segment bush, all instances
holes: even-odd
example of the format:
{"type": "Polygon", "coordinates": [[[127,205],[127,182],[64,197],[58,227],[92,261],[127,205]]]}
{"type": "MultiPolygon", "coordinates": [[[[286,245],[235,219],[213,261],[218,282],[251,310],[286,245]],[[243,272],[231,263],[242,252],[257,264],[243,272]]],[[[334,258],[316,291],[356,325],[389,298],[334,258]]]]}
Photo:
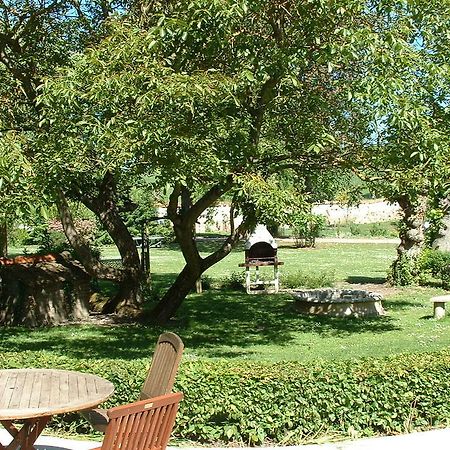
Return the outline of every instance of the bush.
{"type": "Polygon", "coordinates": [[[420,256],[417,263],[418,267],[418,271],[421,275],[422,284],[426,284],[427,280],[427,276],[437,278],[441,280],[444,288],[448,289],[450,286],[450,253],[431,249],[424,249],[420,256]]]}
{"type": "Polygon", "coordinates": [[[166,244],[175,242],[175,234],[172,226],[170,220],[164,220],[157,223],[152,223],[148,226],[147,233],[149,235],[153,235],[162,236],[163,240],[166,244]]]}
{"type": "Polygon", "coordinates": [[[351,222],[349,226],[350,234],[353,236],[357,236],[361,235],[361,230],[358,224],[352,223],[351,222]]]}
{"type": "Polygon", "coordinates": [[[282,273],[281,278],[281,283],[283,287],[288,288],[300,288],[300,287],[313,289],[315,288],[328,287],[332,287],[336,280],[334,272],[321,272],[313,274],[298,271],[293,273],[282,273]]]}
{"type": "MultiPolygon", "coordinates": [[[[450,349],[435,353],[397,356],[384,359],[352,360],[337,362],[320,362],[305,364],[296,362],[254,363],[234,360],[232,364],[227,360],[207,362],[184,359],[174,388],[185,393],[177,419],[175,431],[176,437],[212,445],[227,443],[232,445],[297,444],[305,440],[333,435],[339,438],[398,433],[423,428],[448,426],[450,422],[450,349]]],[[[28,351],[19,353],[7,352],[0,355],[0,368],[42,367],[68,369],[94,373],[112,381],[116,388],[114,398],[106,403],[107,407],[136,400],[145,377],[148,362],[147,358],[130,360],[106,359],[101,360],[77,359],[28,351]]],[[[91,432],[89,425],[77,415],[71,414],[63,416],[55,416],[51,424],[53,428],[68,431],[91,432]]]]}
{"type": "Polygon", "coordinates": [[[400,285],[402,286],[414,284],[424,285],[435,284],[440,282],[445,289],[450,289],[450,253],[428,248],[422,251],[417,259],[411,259],[405,253],[392,264],[388,277],[388,281],[395,285],[400,285]]]}
{"type": "Polygon", "coordinates": [[[388,282],[395,286],[406,286],[414,284],[417,280],[416,278],[417,270],[417,266],[416,261],[408,257],[406,254],[402,254],[398,259],[393,262],[389,270],[387,280],[388,278],[388,282]]]}
{"type": "Polygon", "coordinates": [[[27,242],[30,238],[30,233],[28,229],[22,226],[15,226],[8,229],[8,234],[9,244],[13,246],[18,247],[25,246],[27,242]]]}
{"type": "Polygon", "coordinates": [[[425,249],[421,254],[418,263],[420,270],[425,271],[436,277],[440,277],[444,272],[448,272],[450,265],[450,253],[437,250],[429,249],[425,249]]]}
{"type": "Polygon", "coordinates": [[[369,230],[370,236],[375,237],[380,237],[387,236],[389,235],[389,231],[384,227],[378,223],[373,223],[375,224],[372,224],[369,230]]]}
{"type": "Polygon", "coordinates": [[[319,236],[325,225],[325,219],[323,216],[310,213],[300,212],[296,212],[291,215],[289,225],[290,226],[292,235],[295,241],[295,245],[297,248],[302,247],[314,247],[316,238],[319,236]]]}
{"type": "Polygon", "coordinates": [[[233,271],[230,275],[221,279],[219,284],[222,289],[228,289],[236,291],[243,291],[245,282],[245,271],[233,271]]]}

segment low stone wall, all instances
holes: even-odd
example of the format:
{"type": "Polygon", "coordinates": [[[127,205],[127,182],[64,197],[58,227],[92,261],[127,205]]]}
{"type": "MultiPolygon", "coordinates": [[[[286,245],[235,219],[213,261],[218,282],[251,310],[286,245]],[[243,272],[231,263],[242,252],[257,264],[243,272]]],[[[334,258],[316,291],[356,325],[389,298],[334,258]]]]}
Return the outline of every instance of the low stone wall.
{"type": "Polygon", "coordinates": [[[90,277],[76,262],[50,255],[43,256],[27,256],[18,258],[14,260],[2,259],[0,263],[0,325],[15,325],[36,326],[60,324],[69,320],[77,320],[85,318],[89,315],[90,277]]]}
{"type": "MultiPolygon", "coordinates": [[[[399,220],[401,213],[399,205],[396,203],[392,204],[386,201],[380,200],[363,201],[356,206],[347,206],[336,203],[320,204],[312,206],[312,213],[324,216],[328,225],[342,225],[350,223],[363,224],[370,223],[394,221],[399,220]]],[[[215,232],[221,231],[230,232],[230,207],[227,205],[219,205],[214,207],[210,208],[199,217],[196,226],[196,231],[202,233],[210,231],[215,232]]],[[[158,215],[163,218],[167,213],[166,209],[162,207],[158,209],[158,215]]],[[[243,217],[239,216],[234,219],[234,225],[237,226],[241,223],[243,217]]]]}

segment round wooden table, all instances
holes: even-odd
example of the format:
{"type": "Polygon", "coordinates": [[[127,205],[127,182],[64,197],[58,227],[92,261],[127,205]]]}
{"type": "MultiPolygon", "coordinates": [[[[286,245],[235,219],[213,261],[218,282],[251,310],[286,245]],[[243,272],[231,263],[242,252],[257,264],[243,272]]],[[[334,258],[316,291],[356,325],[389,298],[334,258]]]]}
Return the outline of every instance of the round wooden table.
{"type": "Polygon", "coordinates": [[[88,409],[95,407],[111,396],[114,391],[114,387],[112,383],[95,375],[72,371],[43,369],[9,369],[0,371],[0,422],[14,438],[9,445],[5,446],[0,443],[0,450],[15,450],[20,446],[22,450],[30,450],[52,415],[88,409]],[[19,431],[12,423],[18,420],[24,423],[19,431]]]}

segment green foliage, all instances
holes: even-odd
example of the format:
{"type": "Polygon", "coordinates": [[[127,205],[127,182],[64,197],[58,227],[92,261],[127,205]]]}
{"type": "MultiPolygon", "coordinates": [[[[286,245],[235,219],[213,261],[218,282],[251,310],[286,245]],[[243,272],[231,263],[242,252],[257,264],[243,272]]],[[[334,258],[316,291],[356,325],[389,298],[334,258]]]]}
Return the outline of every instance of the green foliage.
{"type": "Polygon", "coordinates": [[[21,227],[16,226],[12,226],[8,231],[8,236],[9,242],[12,246],[19,247],[23,248],[29,241],[30,237],[30,233],[28,229],[21,226],[21,227]]]}
{"type": "Polygon", "coordinates": [[[39,237],[39,238],[36,242],[38,245],[38,253],[45,253],[43,254],[52,253],[59,253],[63,251],[70,251],[71,248],[68,243],[64,234],[60,232],[51,231],[45,230],[39,237]]]}
{"type": "Polygon", "coordinates": [[[430,204],[427,210],[426,218],[428,225],[425,236],[427,246],[431,247],[435,239],[439,237],[442,226],[442,220],[445,215],[445,208],[438,204],[443,199],[438,193],[434,193],[434,196],[430,200],[430,204]]]}
{"type": "Polygon", "coordinates": [[[416,277],[417,273],[417,261],[411,258],[405,253],[403,253],[393,262],[389,270],[388,275],[388,281],[395,286],[408,286],[413,284],[417,281],[416,277]]]}
{"type": "Polygon", "coordinates": [[[361,234],[361,229],[359,228],[357,224],[351,223],[349,226],[350,234],[353,236],[357,236],[361,234]]]}
{"type": "Polygon", "coordinates": [[[379,237],[384,236],[382,237],[388,236],[389,232],[387,229],[378,223],[374,223],[376,224],[372,224],[369,230],[370,236],[375,237],[379,237]]]}
{"type": "MultiPolygon", "coordinates": [[[[106,9],[104,0],[97,2],[82,0],[77,3],[76,12],[73,3],[69,0],[64,0],[56,2],[19,0],[11,0],[0,4],[0,46],[2,50],[0,57],[0,96],[2,100],[2,107],[0,111],[0,192],[2,200],[0,204],[0,218],[5,210],[9,217],[33,214],[40,206],[49,202],[51,193],[46,189],[48,173],[37,171],[35,163],[39,153],[30,142],[34,140],[34,132],[38,129],[39,115],[39,107],[36,100],[43,77],[54,75],[58,68],[66,64],[73,53],[79,50],[101,33],[102,12],[118,5],[110,5],[106,9]]],[[[53,178],[53,183],[59,181],[53,178]]]]}
{"type": "Polygon", "coordinates": [[[226,277],[223,277],[220,281],[220,287],[223,289],[229,289],[235,291],[244,291],[245,275],[245,271],[234,271],[226,277]]]}
{"type": "MultiPolygon", "coordinates": [[[[271,178],[289,170],[297,171],[302,187],[308,187],[307,178],[333,192],[319,174],[327,171],[339,173],[339,165],[347,165],[352,153],[361,143],[361,139],[373,136],[368,117],[376,113],[373,107],[392,93],[391,86],[380,85],[378,69],[402,64],[401,51],[414,53],[409,40],[403,36],[416,30],[408,20],[413,12],[396,4],[397,21],[388,21],[393,9],[384,4],[369,14],[363,1],[311,2],[293,2],[287,9],[267,3],[217,2],[193,0],[168,4],[164,17],[151,11],[146,28],[140,30],[126,22],[112,22],[107,39],[83,54],[73,58],[71,66],[57,77],[47,79],[40,100],[43,113],[42,126],[50,129],[37,143],[44,157],[40,162],[52,181],[74,182],[83,186],[92,186],[91,178],[100,178],[108,169],[122,179],[132,179],[144,172],[155,177],[160,186],[177,182],[196,192],[221,184],[232,177],[236,194],[246,190],[247,180],[260,179],[266,183],[263,196],[254,188],[248,201],[266,223],[262,215],[284,210],[282,203],[287,191],[270,189],[271,178]],[[396,52],[386,52],[395,42],[396,52]]],[[[291,204],[299,197],[290,195],[291,204]]]]}
{"type": "MultiPolygon", "coordinates": [[[[303,217],[308,214],[302,212],[310,207],[306,202],[306,196],[301,194],[294,186],[288,186],[283,182],[286,181],[276,175],[271,176],[266,179],[259,175],[251,175],[247,174],[242,177],[237,177],[236,181],[238,186],[235,190],[235,199],[240,207],[237,208],[246,216],[249,210],[254,212],[260,223],[275,224],[290,223],[292,214],[303,217]],[[297,214],[291,211],[299,211],[297,214]]],[[[311,220],[311,224],[313,225],[314,220],[311,220]]]]}
{"type": "Polygon", "coordinates": [[[430,278],[440,279],[444,288],[449,290],[450,286],[450,253],[427,248],[429,249],[423,250],[418,260],[418,272],[420,276],[419,281],[420,284],[427,284],[430,280],[430,278]]]}
{"type": "Polygon", "coordinates": [[[175,235],[173,229],[169,220],[161,220],[163,221],[153,222],[148,225],[146,229],[148,235],[162,236],[164,243],[173,243],[175,240],[175,235]]]}
{"type": "MultiPolygon", "coordinates": [[[[35,215],[39,209],[47,200],[40,189],[36,186],[35,179],[36,176],[30,161],[24,154],[22,149],[23,139],[16,133],[10,132],[6,133],[0,131],[0,193],[2,200],[0,203],[0,221],[9,221],[11,217],[22,219],[24,215],[35,215]]],[[[0,113],[0,128],[2,125],[0,113]]]]}
{"type": "Polygon", "coordinates": [[[296,211],[289,216],[288,223],[291,229],[295,242],[296,247],[315,247],[315,239],[319,236],[325,225],[325,217],[321,215],[316,215],[308,212],[296,211]]]}
{"type": "Polygon", "coordinates": [[[326,225],[321,232],[321,237],[355,237],[368,238],[375,237],[398,238],[399,233],[398,230],[398,224],[394,222],[357,223],[346,221],[342,221],[331,225],[326,225]]]}
{"type": "MultiPolygon", "coordinates": [[[[185,397],[178,414],[174,433],[175,437],[212,445],[224,443],[247,445],[275,444],[288,445],[332,435],[341,438],[397,433],[430,427],[448,426],[450,413],[450,353],[448,349],[437,353],[404,355],[383,359],[352,360],[340,362],[315,362],[307,365],[295,362],[257,363],[219,360],[207,362],[184,359],[174,389],[184,392],[185,397]]],[[[21,353],[3,352],[0,356],[0,368],[40,367],[76,370],[94,373],[112,381],[116,389],[114,397],[105,406],[127,403],[136,399],[145,377],[148,360],[143,358],[128,360],[107,358],[100,360],[85,359],[73,360],[65,356],[52,356],[26,351],[21,353]]],[[[91,432],[89,425],[74,414],[61,417],[56,415],[50,425],[55,428],[80,432],[91,432]]]]}
{"type": "Polygon", "coordinates": [[[450,289],[450,253],[427,248],[422,250],[417,259],[413,260],[404,254],[392,264],[388,277],[389,281],[394,285],[405,286],[414,284],[425,285],[435,284],[440,282],[445,289],[450,289]]]}
{"type": "Polygon", "coordinates": [[[332,287],[336,281],[336,277],[334,271],[318,271],[313,273],[309,273],[302,271],[297,271],[295,272],[283,272],[281,276],[281,283],[284,288],[300,288],[300,287],[313,289],[323,287],[332,287]]]}

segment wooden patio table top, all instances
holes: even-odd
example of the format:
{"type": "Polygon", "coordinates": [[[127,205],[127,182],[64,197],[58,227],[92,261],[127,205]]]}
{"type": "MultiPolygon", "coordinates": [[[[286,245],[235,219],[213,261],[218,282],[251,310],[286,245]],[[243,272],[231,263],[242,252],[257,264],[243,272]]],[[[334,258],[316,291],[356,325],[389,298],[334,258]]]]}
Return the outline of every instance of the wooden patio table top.
{"type": "Polygon", "coordinates": [[[114,391],[114,387],[112,383],[95,375],[72,371],[45,369],[9,369],[0,371],[0,421],[13,437],[13,441],[7,446],[0,445],[0,450],[6,449],[11,450],[20,447],[24,450],[33,448],[33,444],[52,415],[93,408],[101,403],[111,396],[114,391]],[[25,422],[20,431],[15,428],[12,422],[20,419],[25,422]]]}

